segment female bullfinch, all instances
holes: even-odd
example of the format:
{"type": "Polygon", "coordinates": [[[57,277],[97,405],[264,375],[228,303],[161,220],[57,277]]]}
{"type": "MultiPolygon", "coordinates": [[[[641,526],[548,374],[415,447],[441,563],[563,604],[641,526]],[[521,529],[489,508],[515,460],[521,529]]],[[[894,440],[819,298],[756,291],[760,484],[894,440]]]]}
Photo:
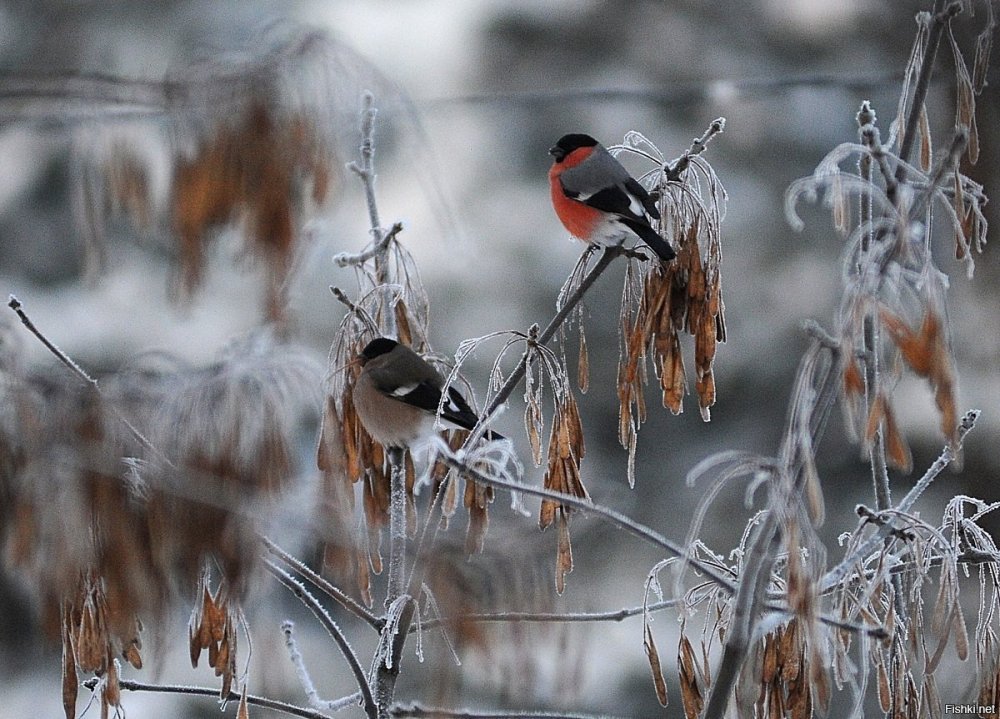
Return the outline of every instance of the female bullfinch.
{"type": "Polygon", "coordinates": [[[566,134],[548,152],[555,158],[549,174],[552,201],[556,214],[570,233],[586,242],[620,242],[626,234],[626,228],[636,235],[665,262],[676,257],[674,250],[652,227],[646,215],[657,220],[660,216],[655,204],[646,191],[610,153],[591,136],[584,134],[566,134]]]}
{"type": "MultiPolygon", "coordinates": [[[[353,390],[353,403],[363,426],[373,438],[387,448],[409,448],[423,443],[434,431],[435,418],[441,400],[443,381],[438,372],[412,349],[386,337],[379,337],[365,346],[358,359],[363,368],[353,390]]],[[[449,386],[441,417],[445,424],[471,431],[480,420],[455,388],[449,386]]],[[[488,430],[484,435],[489,439],[504,439],[501,435],[488,430]]]]}

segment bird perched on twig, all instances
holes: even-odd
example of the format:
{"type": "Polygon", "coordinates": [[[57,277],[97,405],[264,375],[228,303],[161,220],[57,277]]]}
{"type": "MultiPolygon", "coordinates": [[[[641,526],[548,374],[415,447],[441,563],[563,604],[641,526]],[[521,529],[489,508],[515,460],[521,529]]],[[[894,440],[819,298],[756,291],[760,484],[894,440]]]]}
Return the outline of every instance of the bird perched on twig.
{"type": "Polygon", "coordinates": [[[660,215],[655,203],[639,182],[594,138],[585,134],[566,134],[548,151],[554,158],[554,163],[548,172],[552,201],[556,214],[569,232],[587,243],[620,242],[629,230],[636,235],[665,262],[672,260],[676,255],[669,243],[661,237],[651,225],[649,218],[658,219],[660,215]]]}
{"type": "MultiPolygon", "coordinates": [[[[357,414],[368,433],[386,448],[411,448],[424,443],[433,432],[444,384],[440,374],[412,349],[389,338],[380,337],[368,343],[359,356],[362,369],[354,388],[352,397],[357,414]]],[[[459,391],[449,386],[440,417],[445,424],[471,431],[480,421],[459,391]]],[[[488,440],[505,439],[496,432],[487,430],[484,435],[488,440]]]]}

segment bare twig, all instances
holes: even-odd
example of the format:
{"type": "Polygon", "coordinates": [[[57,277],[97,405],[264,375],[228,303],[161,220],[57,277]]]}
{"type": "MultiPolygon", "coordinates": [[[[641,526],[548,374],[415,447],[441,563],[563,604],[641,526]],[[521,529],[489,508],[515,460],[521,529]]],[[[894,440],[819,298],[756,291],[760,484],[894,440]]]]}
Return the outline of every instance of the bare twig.
{"type": "MultiPolygon", "coordinates": [[[[382,233],[374,186],[376,177],[374,170],[374,128],[377,110],[374,105],[374,96],[370,91],[366,91],[362,97],[361,128],[362,142],[360,148],[361,160],[360,164],[356,162],[349,163],[348,168],[360,177],[364,185],[369,216],[370,227],[377,244],[382,237],[382,233]]],[[[380,262],[376,256],[376,264],[380,262]]]]}
{"type": "Polygon", "coordinates": [[[732,618],[728,625],[723,653],[714,677],[704,716],[709,717],[723,717],[726,712],[738,674],[748,651],[754,621],[758,618],[758,611],[770,577],[770,572],[780,540],[780,534],[774,511],[767,513],[762,524],[758,528],[745,558],[738,585],[732,601],[732,618]]]}
{"type": "Polygon", "coordinates": [[[82,381],[95,389],[99,388],[97,380],[88,374],[72,359],[45,336],[34,324],[23,309],[19,300],[13,294],[9,295],[8,307],[15,312],[25,327],[63,364],[82,381]]]}
{"type": "MultiPolygon", "coordinates": [[[[140,692],[149,692],[165,694],[179,694],[219,698],[219,688],[181,685],[163,685],[146,683],[123,679],[118,679],[120,688],[127,691],[140,692]]],[[[315,710],[290,704],[265,697],[248,694],[246,698],[247,704],[257,706],[279,712],[291,716],[301,717],[305,719],[329,719],[328,714],[315,710]]],[[[97,687],[102,678],[94,677],[82,682],[82,685],[92,691],[97,687]]],[[[242,695],[231,690],[228,696],[223,699],[228,702],[240,702],[242,695]]]]}
{"type": "MultiPolygon", "coordinates": [[[[553,337],[600,275],[608,268],[615,258],[628,252],[623,246],[613,245],[605,248],[597,263],[583,279],[577,288],[566,300],[546,327],[538,336],[536,344],[544,345],[553,337]]],[[[515,368],[484,411],[482,416],[489,417],[507,400],[525,374],[532,349],[528,346],[515,368]]]]}
{"type": "Polygon", "coordinates": [[[290,659],[295,667],[302,686],[309,700],[310,706],[320,711],[338,711],[349,706],[359,704],[361,699],[361,692],[334,700],[324,700],[320,697],[310,676],[307,667],[294,639],[294,623],[286,620],[281,627],[285,637],[290,659]]]}
{"type": "Polygon", "coordinates": [[[273,576],[290,591],[309,609],[335,642],[346,660],[358,684],[362,697],[362,703],[368,719],[378,719],[378,711],[364,670],[342,631],[326,610],[305,588],[303,584],[295,579],[283,569],[269,560],[264,560],[265,565],[273,576]]]}
{"type": "Polygon", "coordinates": [[[347,610],[364,621],[377,630],[381,630],[385,620],[378,617],[365,607],[310,568],[298,559],[284,550],[266,536],[261,538],[267,550],[272,554],[280,559],[347,610]]]}
{"type": "Polygon", "coordinates": [[[391,708],[391,717],[408,717],[432,719],[436,718],[449,719],[614,719],[611,715],[601,714],[551,712],[526,712],[518,711],[482,712],[466,709],[448,709],[440,707],[429,707],[414,703],[409,705],[397,705],[391,708]]]}
{"type": "Polygon", "coordinates": [[[396,222],[388,231],[383,234],[381,238],[374,242],[370,248],[360,253],[355,254],[347,253],[339,253],[333,256],[334,263],[339,267],[357,266],[361,265],[370,260],[384,254],[387,250],[390,244],[402,230],[403,226],[401,222],[396,222]]]}
{"type": "Polygon", "coordinates": [[[840,374],[834,369],[838,350],[815,340],[801,360],[798,369],[777,472],[771,481],[769,507],[746,549],[737,589],[731,603],[732,618],[727,628],[723,653],[715,673],[705,711],[706,717],[721,717],[725,715],[738,676],[748,653],[755,622],[759,621],[760,610],[766,606],[767,589],[785,528],[781,521],[791,507],[800,502],[807,480],[805,468],[812,456],[802,456],[813,451],[822,434],[840,384],[840,374]]]}
{"type": "Polygon", "coordinates": [[[611,524],[664,550],[669,554],[680,559],[730,593],[735,592],[736,586],[731,580],[691,555],[680,546],[656,531],[615,510],[593,503],[587,499],[486,475],[463,463],[458,457],[442,454],[439,459],[476,483],[559,501],[562,505],[600,517],[611,524]]]}
{"type": "Polygon", "coordinates": [[[391,470],[390,483],[390,559],[385,606],[387,607],[405,592],[407,524],[406,519],[406,470],[404,460],[404,451],[399,448],[387,448],[387,454],[391,470]]]}
{"type": "Polygon", "coordinates": [[[917,79],[903,133],[899,156],[902,161],[896,168],[895,178],[902,183],[906,178],[906,164],[912,151],[917,133],[916,129],[929,86],[939,44],[946,26],[954,16],[960,12],[962,3],[958,1],[935,0],[931,18],[926,49],[917,79]]]}
{"type": "Polygon", "coordinates": [[[402,655],[416,609],[416,603],[411,597],[407,596],[406,601],[399,615],[396,625],[396,632],[391,641],[388,658],[380,658],[376,673],[375,689],[376,693],[379,719],[388,719],[391,715],[395,687],[400,671],[400,664],[402,655]]]}
{"type": "Polygon", "coordinates": [[[604,622],[620,622],[632,617],[641,615],[645,612],[655,612],[674,607],[681,603],[682,599],[667,599],[642,607],[631,607],[618,610],[601,612],[515,612],[517,611],[476,614],[465,614],[453,617],[445,617],[421,621],[421,629],[426,630],[456,622],[509,623],[577,623],[604,622]]]}
{"type": "MultiPolygon", "coordinates": [[[[940,455],[894,509],[895,512],[907,513],[919,497],[942,471],[955,459],[965,437],[974,426],[980,414],[980,410],[971,410],[965,414],[959,426],[957,446],[953,449],[951,445],[947,444],[940,455]]],[[[857,563],[887,539],[896,529],[895,523],[887,522],[880,527],[876,533],[846,557],[836,566],[827,572],[822,581],[820,590],[823,594],[838,585],[857,563]]]]}
{"type": "MultiPolygon", "coordinates": [[[[9,295],[8,307],[14,311],[28,330],[63,364],[77,377],[103,399],[103,395],[98,385],[98,381],[87,373],[71,358],[46,337],[34,324],[27,315],[18,299],[13,295],[9,295]]],[[[109,409],[115,417],[143,447],[149,450],[170,467],[174,466],[170,460],[160,452],[142,432],[115,407],[109,405],[109,409]]]]}
{"type": "Polygon", "coordinates": [[[969,130],[965,127],[957,127],[954,132],[947,154],[939,160],[934,172],[923,191],[912,204],[910,210],[910,220],[914,219],[919,216],[934,195],[945,176],[949,171],[958,172],[959,162],[961,157],[968,145],[969,139],[969,130]]]}
{"type": "Polygon", "coordinates": [[[725,126],[725,118],[721,117],[714,120],[702,136],[694,139],[689,149],[682,155],[671,163],[664,164],[664,178],[668,181],[679,181],[690,164],[692,158],[703,153],[709,142],[718,134],[723,133],[725,126]]]}

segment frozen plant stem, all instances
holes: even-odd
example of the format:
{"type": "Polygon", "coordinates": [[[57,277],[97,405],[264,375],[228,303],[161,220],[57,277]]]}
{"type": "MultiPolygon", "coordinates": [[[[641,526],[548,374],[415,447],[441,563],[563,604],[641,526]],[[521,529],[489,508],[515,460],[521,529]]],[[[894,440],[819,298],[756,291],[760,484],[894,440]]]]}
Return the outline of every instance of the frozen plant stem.
{"type": "Polygon", "coordinates": [[[9,295],[8,307],[16,313],[22,323],[60,362],[70,369],[72,373],[96,390],[98,386],[97,380],[91,377],[75,362],[46,337],[34,324],[23,309],[19,300],[13,295],[9,295]]]}
{"type": "Polygon", "coordinates": [[[390,490],[390,558],[387,593],[385,605],[389,606],[405,591],[404,586],[406,571],[405,563],[406,553],[406,470],[404,460],[404,450],[400,448],[388,448],[387,453],[391,469],[390,490]]]}
{"type": "Polygon", "coordinates": [[[368,91],[363,94],[361,117],[361,130],[362,142],[360,148],[361,159],[360,163],[350,162],[348,168],[360,177],[364,185],[371,229],[376,238],[381,234],[381,228],[374,188],[375,179],[374,166],[374,127],[377,110],[374,106],[374,95],[368,91]]]}
{"type": "Polygon", "coordinates": [[[392,708],[391,717],[406,717],[426,719],[614,719],[614,715],[602,714],[570,713],[542,711],[503,711],[485,712],[466,709],[451,709],[440,707],[425,706],[414,703],[409,705],[397,705],[392,708]]]}
{"type": "Polygon", "coordinates": [[[780,548],[780,531],[776,521],[774,511],[769,511],[758,529],[750,551],[746,553],[739,584],[732,602],[732,619],[727,630],[723,654],[711,686],[711,690],[704,717],[724,717],[732,695],[739,671],[747,655],[754,622],[758,617],[761,599],[764,595],[776,554],[780,548]]]}
{"type": "Polygon", "coordinates": [[[382,255],[386,252],[390,244],[402,230],[403,226],[401,222],[396,222],[384,235],[367,250],[357,254],[341,253],[334,256],[333,261],[340,267],[356,266],[361,265],[373,258],[377,260],[382,255]]]}
{"type": "MultiPolygon", "coordinates": [[[[950,444],[946,444],[941,454],[893,510],[900,515],[908,512],[919,497],[935,479],[956,458],[956,451],[960,449],[965,437],[974,426],[980,414],[980,410],[971,410],[964,415],[959,427],[959,435],[956,450],[950,444]]],[[[821,584],[820,592],[825,593],[831,590],[844,579],[847,574],[864,561],[865,557],[886,541],[898,527],[894,521],[887,521],[881,525],[876,533],[825,575],[821,584]]]]}
{"type": "Polygon", "coordinates": [[[336,587],[323,577],[315,572],[302,562],[276,544],[269,537],[263,536],[261,540],[266,548],[271,554],[280,559],[315,586],[337,602],[348,611],[364,621],[377,630],[380,630],[385,621],[377,617],[364,606],[336,587]]]}
{"type": "Polygon", "coordinates": [[[294,636],[294,623],[286,619],[281,628],[285,636],[286,647],[289,653],[289,657],[295,668],[303,689],[308,697],[310,706],[320,711],[334,712],[360,703],[361,697],[360,692],[333,700],[323,700],[316,689],[308,672],[304,659],[298,649],[294,636]]]}
{"type": "MultiPolygon", "coordinates": [[[[597,279],[619,255],[625,254],[627,250],[621,245],[613,245],[606,248],[598,261],[572,294],[566,300],[546,327],[537,337],[536,344],[544,345],[552,338],[597,279]]],[[[525,374],[528,361],[532,353],[532,348],[528,346],[517,365],[483,413],[483,417],[490,417],[509,397],[525,374]]]]}
{"type": "MultiPolygon", "coordinates": [[[[51,353],[75,375],[103,399],[97,380],[88,374],[70,357],[47,338],[34,324],[23,309],[19,300],[13,295],[9,295],[8,307],[15,312],[25,326],[51,353]]],[[[114,407],[109,407],[112,413],[128,430],[141,446],[149,450],[169,466],[174,467],[173,463],[161,453],[145,436],[142,432],[114,407]]]]}
{"type": "MultiPolygon", "coordinates": [[[[384,231],[381,226],[375,191],[374,152],[374,129],[377,110],[374,106],[374,95],[367,90],[363,96],[361,116],[361,131],[360,162],[350,162],[347,167],[360,178],[364,186],[372,240],[372,248],[357,255],[338,254],[333,260],[341,267],[362,264],[370,259],[374,260],[376,286],[382,286],[389,282],[387,256],[389,247],[402,229],[402,224],[397,222],[388,230],[384,231]]],[[[391,310],[381,313],[382,325],[379,329],[382,336],[397,337],[395,313],[391,310]]]]}
{"type": "Polygon", "coordinates": [[[692,158],[703,153],[710,141],[717,135],[724,131],[726,120],[722,117],[714,120],[702,136],[694,140],[688,151],[671,163],[664,166],[664,176],[667,181],[679,181],[689,166],[692,158]]]}
{"type": "Polygon", "coordinates": [[[392,710],[395,686],[399,674],[401,657],[413,618],[415,607],[415,602],[411,600],[406,602],[399,616],[396,633],[392,640],[388,659],[379,656],[379,664],[376,672],[375,693],[378,715],[378,719],[388,719],[393,715],[392,710]]]}
{"type": "MultiPolygon", "coordinates": [[[[150,692],[164,694],[179,694],[211,697],[219,700],[219,688],[181,685],[161,685],[145,683],[123,679],[119,679],[119,685],[122,690],[137,692],[150,692]]],[[[304,719],[329,719],[328,715],[322,712],[255,695],[247,694],[247,705],[257,706],[290,716],[302,717],[304,719]]],[[[82,682],[82,685],[93,692],[101,681],[97,676],[82,682]]],[[[241,695],[235,691],[231,691],[225,699],[226,702],[238,703],[241,699],[241,695]]]]}
{"type": "Polygon", "coordinates": [[[899,154],[901,161],[896,170],[896,179],[903,182],[906,177],[905,165],[908,161],[914,145],[917,125],[928,90],[939,44],[945,28],[961,10],[962,3],[958,1],[935,0],[931,17],[926,49],[914,91],[906,122],[899,154]]]}
{"type": "MultiPolygon", "coordinates": [[[[439,460],[457,470],[468,479],[477,483],[523,494],[555,500],[566,506],[598,517],[610,524],[665,551],[691,567],[701,576],[714,583],[729,595],[735,594],[738,587],[737,582],[727,574],[720,573],[718,569],[697,559],[681,547],[654,530],[615,510],[572,495],[505,480],[480,473],[453,455],[440,455],[439,460]]],[[[817,619],[830,626],[862,633],[881,638],[885,636],[882,628],[846,623],[834,617],[822,615],[817,619]]],[[[793,614],[788,606],[780,602],[766,601],[760,607],[769,612],[787,615],[793,614]]],[[[399,632],[408,631],[408,624],[404,625],[401,620],[399,632]]],[[[435,620],[429,620],[423,626],[433,626],[435,620]]]]}
{"type": "MultiPolygon", "coordinates": [[[[872,159],[878,164],[884,177],[887,197],[895,204],[898,196],[896,179],[889,169],[886,154],[881,144],[878,129],[874,126],[875,114],[866,100],[857,116],[861,142],[870,151],[859,159],[859,172],[862,178],[870,181],[872,172],[872,159]]],[[[865,375],[865,408],[870,412],[880,380],[877,354],[878,340],[874,312],[869,310],[863,319],[862,334],[865,375]]],[[[884,432],[879,428],[875,432],[874,441],[868,451],[876,505],[881,512],[891,506],[891,495],[885,455],[884,432]]],[[[871,227],[872,213],[872,202],[870,194],[864,193],[862,198],[860,219],[864,226],[871,227]]],[[[857,270],[859,274],[864,273],[872,238],[867,230],[862,240],[862,256],[857,270]]]]}
{"type": "Polygon", "coordinates": [[[342,631],[323,606],[306,590],[304,586],[276,564],[265,559],[265,566],[273,576],[309,609],[335,642],[346,660],[358,684],[361,693],[363,706],[368,719],[375,719],[379,716],[373,695],[364,670],[342,631]]]}
{"type": "MultiPolygon", "coordinates": [[[[407,524],[406,519],[406,482],[405,451],[400,448],[388,448],[387,453],[390,465],[390,547],[389,572],[385,605],[387,609],[401,596],[405,593],[407,524]]],[[[394,699],[394,691],[399,672],[399,665],[414,610],[414,603],[408,600],[396,625],[396,634],[391,638],[389,658],[377,657],[378,665],[375,681],[375,698],[379,719],[390,716],[389,711],[394,699]]],[[[388,631],[388,623],[382,631],[388,631]]]]}

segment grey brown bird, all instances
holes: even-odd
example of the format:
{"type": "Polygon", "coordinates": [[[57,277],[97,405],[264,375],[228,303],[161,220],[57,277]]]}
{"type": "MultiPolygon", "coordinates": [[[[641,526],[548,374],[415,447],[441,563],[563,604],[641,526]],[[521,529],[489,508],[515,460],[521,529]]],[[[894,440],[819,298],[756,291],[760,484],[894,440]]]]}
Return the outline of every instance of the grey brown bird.
{"type": "MultiPolygon", "coordinates": [[[[380,337],[368,343],[359,356],[362,369],[354,388],[352,397],[357,414],[368,433],[385,447],[410,448],[423,443],[433,432],[444,383],[439,373],[412,349],[389,338],[380,337]]],[[[459,391],[449,386],[441,414],[443,424],[471,431],[480,421],[459,391]]],[[[504,439],[497,433],[487,430],[484,436],[489,439],[504,439]]]]}

